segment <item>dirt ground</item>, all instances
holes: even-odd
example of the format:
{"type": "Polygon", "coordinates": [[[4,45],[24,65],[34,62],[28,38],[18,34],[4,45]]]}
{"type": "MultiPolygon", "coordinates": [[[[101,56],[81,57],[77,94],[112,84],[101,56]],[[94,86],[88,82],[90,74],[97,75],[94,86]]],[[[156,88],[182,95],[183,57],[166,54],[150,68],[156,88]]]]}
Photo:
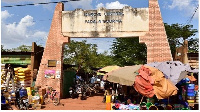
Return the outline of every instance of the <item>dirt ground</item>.
{"type": "MultiPolygon", "coordinates": [[[[90,97],[89,97],[85,100],[80,100],[80,96],[78,99],[66,98],[68,99],[62,99],[60,100],[60,104],[58,106],[54,106],[52,102],[49,103],[41,106],[43,107],[39,110],[106,110],[106,103],[102,103],[103,98],[103,94],[98,94],[90,97]]],[[[13,110],[18,110],[13,106],[12,106],[13,110]]],[[[32,110],[31,108],[30,110],[32,110]]]]}
{"type": "Polygon", "coordinates": [[[60,103],[61,101],[60,105],[56,106],[53,105],[53,103],[48,104],[43,106],[41,110],[105,110],[106,108],[106,104],[104,103],[102,103],[103,96],[101,95],[94,95],[96,96],[88,97],[87,100],[80,100],[80,96],[78,99],[66,98],[68,99],[61,99],[60,103]]]}

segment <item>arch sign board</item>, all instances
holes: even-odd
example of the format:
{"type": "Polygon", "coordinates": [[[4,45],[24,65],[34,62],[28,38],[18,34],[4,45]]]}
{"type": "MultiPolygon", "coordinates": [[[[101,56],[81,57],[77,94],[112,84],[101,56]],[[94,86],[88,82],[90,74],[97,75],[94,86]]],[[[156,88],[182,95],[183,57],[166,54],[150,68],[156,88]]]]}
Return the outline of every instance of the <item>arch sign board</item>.
{"type": "Polygon", "coordinates": [[[144,43],[147,47],[147,63],[156,62],[167,61],[172,60],[172,57],[165,29],[161,15],[160,9],[159,7],[158,0],[149,0],[149,7],[145,8],[132,8],[129,6],[127,6],[122,9],[110,9],[100,8],[96,10],[89,10],[77,9],[73,11],[64,11],[64,4],[59,2],[55,8],[54,14],[52,20],[51,26],[46,43],[39,69],[36,81],[36,86],[41,86],[42,88],[46,88],[46,85],[56,88],[57,91],[60,91],[61,97],[63,93],[63,58],[63,50],[64,44],[69,43],[72,36],[74,38],[79,37],[88,38],[92,37],[98,38],[105,37],[109,38],[110,37],[119,37],[123,38],[130,37],[139,37],[139,42],[144,43]],[[45,70],[55,71],[56,78],[45,78],[45,70]],[[50,66],[48,62],[54,59],[54,66],[50,66]]]}
{"type": "Polygon", "coordinates": [[[110,9],[100,8],[96,10],[89,10],[77,9],[74,11],[63,11],[62,14],[62,32],[64,36],[73,37],[129,37],[140,36],[145,34],[144,32],[150,31],[149,30],[149,12],[148,8],[132,8],[128,6],[126,6],[122,9],[110,9]]]}

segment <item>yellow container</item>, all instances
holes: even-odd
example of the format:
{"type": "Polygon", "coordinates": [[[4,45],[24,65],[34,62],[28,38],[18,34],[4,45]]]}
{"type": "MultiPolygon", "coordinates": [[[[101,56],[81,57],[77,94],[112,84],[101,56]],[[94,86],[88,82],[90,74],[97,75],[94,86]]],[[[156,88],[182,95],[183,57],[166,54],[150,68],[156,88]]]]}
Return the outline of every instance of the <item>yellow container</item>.
{"type": "Polygon", "coordinates": [[[106,110],[111,110],[111,103],[106,103],[106,110]]]}
{"type": "Polygon", "coordinates": [[[43,104],[44,102],[44,100],[43,96],[40,96],[40,104],[43,104]]]}
{"type": "Polygon", "coordinates": [[[112,99],[111,95],[106,95],[106,103],[111,103],[111,97],[112,99]]]}
{"type": "Polygon", "coordinates": [[[26,90],[27,88],[27,92],[28,96],[31,95],[31,89],[32,91],[31,87],[27,87],[26,90]]]}
{"type": "Polygon", "coordinates": [[[187,100],[189,104],[190,103],[194,103],[194,100],[187,100]]]}

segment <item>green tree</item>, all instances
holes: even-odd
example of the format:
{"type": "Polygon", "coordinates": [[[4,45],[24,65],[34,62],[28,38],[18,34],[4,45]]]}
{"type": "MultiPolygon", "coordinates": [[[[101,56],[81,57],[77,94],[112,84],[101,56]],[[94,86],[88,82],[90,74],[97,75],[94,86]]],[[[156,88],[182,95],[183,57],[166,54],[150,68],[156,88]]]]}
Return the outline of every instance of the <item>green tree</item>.
{"type": "Polygon", "coordinates": [[[1,45],[1,52],[5,51],[4,46],[5,45],[1,45]]]}
{"type": "Polygon", "coordinates": [[[189,51],[192,47],[193,49],[192,45],[196,43],[196,40],[192,39],[190,39],[190,37],[195,36],[198,31],[196,30],[198,29],[193,29],[193,25],[187,25],[177,24],[179,23],[168,25],[167,23],[163,24],[165,25],[165,28],[167,36],[171,51],[173,58],[174,56],[176,51],[176,47],[178,47],[182,45],[184,40],[188,40],[189,46],[188,44],[189,51]]]}
{"type": "Polygon", "coordinates": [[[79,71],[81,70],[88,73],[92,72],[91,68],[93,67],[97,67],[98,63],[97,52],[97,45],[95,44],[86,44],[86,41],[85,40],[81,42],[77,42],[72,40],[70,43],[65,46],[64,51],[64,62],[65,64],[69,64],[76,65],[75,70],[79,71]]]}
{"type": "Polygon", "coordinates": [[[188,39],[188,52],[191,53],[198,53],[199,49],[199,38],[190,38],[192,39],[188,39]]]}
{"type": "Polygon", "coordinates": [[[32,50],[32,46],[22,45],[16,48],[11,49],[15,51],[17,50],[25,52],[31,52],[32,50]]]}
{"type": "Polygon", "coordinates": [[[146,63],[147,53],[147,49],[145,44],[140,44],[139,42],[139,38],[116,38],[113,43],[112,46],[113,59],[116,61],[114,62],[118,64],[117,65],[121,66],[125,66],[139,64],[144,64],[146,63]]]}
{"type": "Polygon", "coordinates": [[[106,51],[103,53],[98,54],[98,58],[97,56],[98,60],[98,67],[103,67],[111,65],[116,65],[115,61],[113,60],[113,56],[107,54],[109,53],[106,51]]]}

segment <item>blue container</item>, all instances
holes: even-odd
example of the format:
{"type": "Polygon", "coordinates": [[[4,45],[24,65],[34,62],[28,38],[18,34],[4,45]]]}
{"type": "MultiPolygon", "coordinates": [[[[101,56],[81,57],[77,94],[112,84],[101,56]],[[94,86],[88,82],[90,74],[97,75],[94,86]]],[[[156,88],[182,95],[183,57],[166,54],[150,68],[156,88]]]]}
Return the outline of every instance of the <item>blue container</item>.
{"type": "Polygon", "coordinates": [[[1,96],[1,104],[6,104],[6,98],[3,96],[1,96]]]}
{"type": "Polygon", "coordinates": [[[189,89],[188,88],[187,93],[194,93],[195,92],[194,89],[189,89]]]}
{"type": "Polygon", "coordinates": [[[195,96],[195,93],[193,92],[194,93],[190,92],[186,94],[188,95],[186,96],[195,96]]]}
{"type": "Polygon", "coordinates": [[[188,87],[188,89],[194,89],[195,88],[195,84],[189,84],[188,87]]]}
{"type": "Polygon", "coordinates": [[[28,96],[27,91],[26,89],[22,89],[19,91],[20,97],[28,96]]]}

